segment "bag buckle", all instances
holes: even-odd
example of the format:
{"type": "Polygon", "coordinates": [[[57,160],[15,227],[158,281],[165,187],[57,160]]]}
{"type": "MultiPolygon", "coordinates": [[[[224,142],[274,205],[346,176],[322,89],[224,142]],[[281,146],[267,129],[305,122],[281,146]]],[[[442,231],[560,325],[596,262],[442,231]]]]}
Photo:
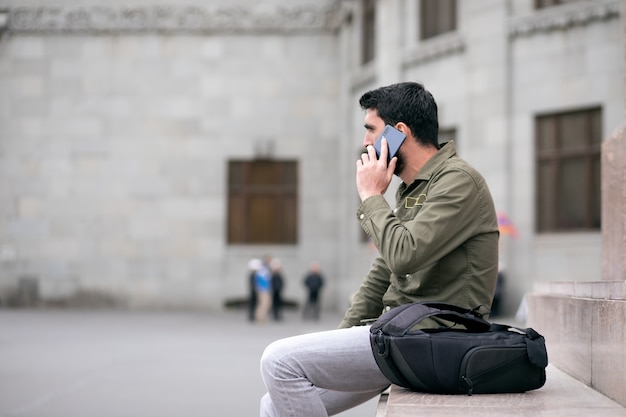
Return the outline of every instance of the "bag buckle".
{"type": "Polygon", "coordinates": [[[470,396],[473,394],[473,383],[470,379],[465,376],[461,376],[462,381],[466,384],[467,388],[467,395],[470,396]]]}
{"type": "Polygon", "coordinates": [[[380,357],[385,358],[388,356],[388,347],[385,341],[382,330],[378,330],[378,331],[374,337],[375,344],[377,348],[378,354],[380,357]]]}

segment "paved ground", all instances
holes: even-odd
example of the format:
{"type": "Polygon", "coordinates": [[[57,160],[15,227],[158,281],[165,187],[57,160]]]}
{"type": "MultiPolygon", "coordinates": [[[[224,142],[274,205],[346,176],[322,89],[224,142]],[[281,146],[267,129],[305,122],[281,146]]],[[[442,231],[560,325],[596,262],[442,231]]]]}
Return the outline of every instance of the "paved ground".
{"type": "MultiPolygon", "coordinates": [[[[258,401],[265,391],[259,373],[259,359],[265,346],[275,339],[301,333],[335,328],[341,316],[327,314],[318,322],[304,322],[295,311],[288,312],[284,321],[260,326],[247,322],[244,311],[231,311],[215,314],[203,312],[139,312],[79,310],[16,310],[0,308],[0,417],[237,417],[258,416],[258,401]]],[[[578,390],[562,389],[563,381],[572,384],[571,377],[550,380],[567,397],[550,408],[533,406],[527,414],[580,416],[595,415],[626,415],[623,408],[607,406],[598,400],[588,400],[591,395],[600,396],[581,384],[578,390]],[[576,401],[595,403],[584,407],[574,405],[576,401]]],[[[363,405],[340,415],[340,417],[375,417],[377,402],[375,398],[363,405]]],[[[544,396],[556,398],[545,389],[544,396]]],[[[504,318],[503,323],[515,324],[504,318]]]]}
{"type": "MultiPolygon", "coordinates": [[[[258,401],[264,392],[258,369],[259,358],[265,346],[277,338],[311,331],[335,328],[339,321],[339,315],[325,315],[319,323],[303,322],[295,312],[289,312],[283,322],[257,326],[246,321],[244,312],[238,311],[215,314],[201,312],[183,313],[63,310],[22,310],[0,309],[0,417],[217,417],[258,416],[258,401]]],[[[374,416],[377,402],[373,400],[363,405],[340,415],[341,417],[374,416]]]]}

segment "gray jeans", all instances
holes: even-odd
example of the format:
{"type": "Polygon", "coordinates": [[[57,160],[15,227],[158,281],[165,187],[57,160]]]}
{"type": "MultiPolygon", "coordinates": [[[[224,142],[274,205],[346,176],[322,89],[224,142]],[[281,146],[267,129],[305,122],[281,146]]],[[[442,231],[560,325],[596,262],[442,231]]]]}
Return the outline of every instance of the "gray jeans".
{"type": "Polygon", "coordinates": [[[371,351],[369,336],[369,325],[301,335],[279,340],[271,344],[265,349],[261,361],[261,374],[268,392],[261,400],[261,417],[285,417],[290,416],[305,417],[319,417],[337,414],[371,399],[386,389],[391,384],[379,370],[371,351]]]}

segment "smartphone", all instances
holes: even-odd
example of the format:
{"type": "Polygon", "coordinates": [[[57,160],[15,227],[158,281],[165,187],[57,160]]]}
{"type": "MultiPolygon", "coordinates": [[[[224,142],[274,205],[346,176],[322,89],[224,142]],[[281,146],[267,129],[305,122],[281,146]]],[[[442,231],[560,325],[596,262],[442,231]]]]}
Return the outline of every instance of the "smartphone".
{"type": "Polygon", "coordinates": [[[382,137],[386,138],[388,146],[388,157],[387,162],[389,162],[396,154],[406,137],[402,132],[396,129],[390,125],[386,125],[382,133],[377,140],[374,145],[376,151],[377,157],[380,158],[381,144],[382,137]]]}

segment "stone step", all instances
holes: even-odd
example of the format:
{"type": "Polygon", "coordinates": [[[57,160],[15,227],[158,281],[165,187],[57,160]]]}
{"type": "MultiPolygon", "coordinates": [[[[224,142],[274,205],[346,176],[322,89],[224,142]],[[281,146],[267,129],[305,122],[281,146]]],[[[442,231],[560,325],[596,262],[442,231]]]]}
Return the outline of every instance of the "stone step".
{"type": "Polygon", "coordinates": [[[488,417],[493,416],[504,417],[508,416],[523,417],[531,416],[542,417],[595,417],[626,417],[626,408],[565,373],[554,366],[548,365],[546,384],[540,389],[518,394],[479,394],[470,396],[462,395],[442,395],[418,393],[393,385],[387,393],[382,395],[378,405],[376,417],[384,417],[434,416],[443,417],[488,417]]]}

